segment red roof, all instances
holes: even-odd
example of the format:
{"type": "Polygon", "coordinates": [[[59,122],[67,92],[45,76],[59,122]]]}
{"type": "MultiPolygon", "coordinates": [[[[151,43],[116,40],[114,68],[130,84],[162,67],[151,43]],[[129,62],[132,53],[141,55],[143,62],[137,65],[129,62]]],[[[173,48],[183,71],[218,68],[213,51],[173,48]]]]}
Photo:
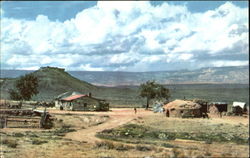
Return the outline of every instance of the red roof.
{"type": "Polygon", "coordinates": [[[67,97],[61,100],[69,101],[74,100],[80,98],[84,96],[88,96],[89,95],[79,94],[78,95],[74,95],[67,97]]]}

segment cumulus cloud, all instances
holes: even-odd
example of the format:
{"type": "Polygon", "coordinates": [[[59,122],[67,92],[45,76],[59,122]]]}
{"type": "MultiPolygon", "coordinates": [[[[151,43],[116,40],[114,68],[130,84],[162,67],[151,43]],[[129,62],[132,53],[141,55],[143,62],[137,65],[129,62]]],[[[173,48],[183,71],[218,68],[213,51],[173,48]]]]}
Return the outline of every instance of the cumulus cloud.
{"type": "Polygon", "coordinates": [[[102,71],[105,69],[101,68],[95,68],[90,66],[90,64],[86,64],[84,65],[80,65],[80,69],[87,71],[102,71]]]}
{"type": "Polygon", "coordinates": [[[0,11],[1,19],[4,15],[4,11],[1,7],[0,11]]]}
{"type": "Polygon", "coordinates": [[[38,15],[35,20],[17,19],[3,17],[1,21],[1,63],[4,68],[29,69],[36,68],[47,65],[52,66],[64,67],[68,70],[110,71],[153,71],[216,66],[236,66],[248,64],[249,39],[248,16],[248,8],[241,8],[236,6],[230,2],[226,2],[218,8],[201,13],[192,13],[186,6],[178,5],[171,5],[165,2],[160,5],[153,6],[147,1],[123,1],[118,2],[108,1],[100,1],[96,6],[85,9],[76,14],[74,18],[62,22],[50,20],[46,15],[38,15]]]}

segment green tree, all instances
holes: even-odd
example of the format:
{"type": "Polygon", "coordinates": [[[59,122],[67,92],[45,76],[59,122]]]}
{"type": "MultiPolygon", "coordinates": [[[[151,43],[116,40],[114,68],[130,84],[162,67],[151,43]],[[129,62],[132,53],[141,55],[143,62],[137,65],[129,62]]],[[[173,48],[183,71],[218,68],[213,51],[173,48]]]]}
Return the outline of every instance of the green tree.
{"type": "Polygon", "coordinates": [[[15,84],[17,91],[16,91],[12,89],[9,91],[10,97],[11,99],[18,100],[30,100],[32,96],[33,96],[39,93],[38,88],[38,78],[31,74],[26,74],[28,75],[23,76],[18,80],[17,80],[15,84]]]}
{"type": "Polygon", "coordinates": [[[149,102],[150,100],[155,98],[160,99],[164,98],[164,99],[168,100],[170,96],[170,92],[169,89],[168,89],[161,85],[156,83],[155,81],[148,81],[145,83],[141,84],[139,90],[140,94],[138,94],[142,97],[145,97],[147,102],[146,103],[146,109],[150,108],[149,107],[149,102]]]}
{"type": "Polygon", "coordinates": [[[10,99],[13,100],[21,100],[22,98],[18,92],[12,89],[10,90],[9,91],[10,99]]]}

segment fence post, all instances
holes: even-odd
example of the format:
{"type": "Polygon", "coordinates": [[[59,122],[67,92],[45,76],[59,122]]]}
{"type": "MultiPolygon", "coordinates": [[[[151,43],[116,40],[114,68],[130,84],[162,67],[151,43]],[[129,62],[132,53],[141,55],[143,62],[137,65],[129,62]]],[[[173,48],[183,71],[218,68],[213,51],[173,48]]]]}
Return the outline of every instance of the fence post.
{"type": "Polygon", "coordinates": [[[7,128],[7,117],[6,115],[5,122],[5,128],[7,128]]]}
{"type": "Polygon", "coordinates": [[[45,107],[43,114],[42,113],[40,123],[40,127],[41,129],[44,125],[46,120],[46,109],[45,107]]]}

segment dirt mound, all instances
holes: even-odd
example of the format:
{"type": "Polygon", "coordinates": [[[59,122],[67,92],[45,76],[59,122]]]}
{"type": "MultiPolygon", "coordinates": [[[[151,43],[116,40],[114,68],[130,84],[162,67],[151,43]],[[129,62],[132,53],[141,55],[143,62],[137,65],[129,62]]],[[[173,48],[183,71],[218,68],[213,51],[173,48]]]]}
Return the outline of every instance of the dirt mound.
{"type": "Polygon", "coordinates": [[[210,106],[209,108],[209,112],[212,114],[219,114],[220,113],[217,107],[213,106],[210,106]]]}
{"type": "Polygon", "coordinates": [[[197,103],[190,101],[180,100],[176,100],[174,101],[169,103],[164,106],[165,109],[174,109],[172,108],[179,109],[197,109],[202,108],[200,107],[202,106],[197,103]]]}

